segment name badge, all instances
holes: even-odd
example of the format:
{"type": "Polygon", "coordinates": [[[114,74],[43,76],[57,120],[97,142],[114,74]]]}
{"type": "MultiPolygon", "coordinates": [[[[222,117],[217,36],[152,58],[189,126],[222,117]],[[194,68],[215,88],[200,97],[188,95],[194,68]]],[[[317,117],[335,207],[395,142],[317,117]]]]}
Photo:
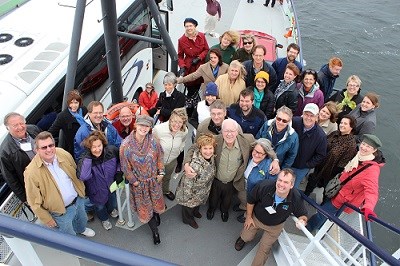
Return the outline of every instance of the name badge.
{"type": "Polygon", "coordinates": [[[269,206],[264,208],[266,209],[264,210],[268,211],[269,214],[275,214],[276,213],[275,209],[271,206],[269,206]]]}
{"type": "Polygon", "coordinates": [[[27,152],[28,151],[32,151],[32,148],[31,143],[20,143],[20,147],[23,151],[27,152]]]}

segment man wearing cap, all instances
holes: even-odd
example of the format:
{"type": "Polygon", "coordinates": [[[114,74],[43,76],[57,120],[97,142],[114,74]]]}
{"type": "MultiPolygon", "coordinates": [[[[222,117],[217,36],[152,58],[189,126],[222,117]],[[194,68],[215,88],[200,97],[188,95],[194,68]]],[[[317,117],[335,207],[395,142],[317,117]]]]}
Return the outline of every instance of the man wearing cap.
{"type": "Polygon", "coordinates": [[[324,132],[317,122],[318,119],[319,109],[317,105],[313,103],[309,103],[304,108],[302,117],[294,117],[292,121],[292,126],[298,135],[299,139],[299,145],[298,152],[292,167],[296,175],[295,188],[299,188],[301,182],[310,170],[323,161],[326,155],[327,147],[327,139],[324,132]]]}
{"type": "Polygon", "coordinates": [[[0,164],[3,177],[10,188],[14,193],[22,202],[26,202],[25,184],[23,174],[23,172],[32,159],[35,155],[34,144],[34,139],[41,129],[34,125],[26,125],[25,118],[21,115],[19,113],[11,112],[4,117],[4,124],[9,133],[1,145],[0,150],[0,164]]]}
{"type": "Polygon", "coordinates": [[[94,237],[95,233],[92,229],[86,227],[87,221],[87,217],[84,205],[85,187],[82,181],[78,179],[76,174],[77,168],[73,158],[68,152],[60,148],[56,148],[54,140],[50,132],[45,131],[38,134],[35,139],[35,146],[36,154],[26,169],[24,173],[27,200],[33,211],[44,225],[50,228],[73,235],[80,234],[90,237],[94,237]]]}
{"type": "MultiPolygon", "coordinates": [[[[360,208],[364,215],[366,220],[368,220],[372,217],[377,217],[373,210],[379,198],[379,187],[378,182],[381,168],[385,165],[385,159],[382,153],[379,149],[383,145],[377,136],[369,134],[364,134],[357,154],[345,167],[339,178],[342,183],[348,180],[341,188],[338,193],[331,199],[325,202],[320,208],[332,215],[340,216],[341,211],[339,211],[344,203],[349,203],[360,208]]],[[[307,227],[310,232],[321,227],[327,219],[323,214],[317,213],[311,217],[307,227]]],[[[354,211],[348,207],[343,210],[347,213],[351,213],[354,211]]]]}
{"type": "Polygon", "coordinates": [[[252,134],[255,137],[260,129],[263,125],[267,119],[264,113],[259,109],[254,107],[254,94],[252,90],[247,88],[247,89],[241,91],[239,95],[239,103],[231,104],[227,111],[228,116],[236,121],[241,127],[244,133],[252,134]]]}
{"type": "Polygon", "coordinates": [[[217,99],[218,95],[218,89],[217,85],[213,82],[209,82],[206,86],[204,93],[204,95],[205,99],[199,102],[193,112],[191,118],[190,116],[189,122],[196,130],[198,126],[198,125],[206,119],[210,117],[210,105],[217,99]]]}
{"type": "Polygon", "coordinates": [[[245,80],[246,84],[246,87],[255,87],[255,82],[254,78],[259,71],[266,71],[269,75],[269,83],[267,87],[271,92],[272,89],[278,81],[277,78],[276,73],[273,67],[269,63],[264,60],[264,57],[267,52],[265,46],[261,45],[255,45],[252,56],[254,58],[251,60],[245,61],[243,64],[247,73],[245,80]]]}
{"type": "Polygon", "coordinates": [[[265,264],[268,258],[272,245],[278,238],[284,227],[284,223],[292,213],[299,219],[296,225],[299,229],[301,224],[306,226],[307,220],[307,212],[300,194],[296,189],[293,189],[295,176],[292,170],[286,168],[280,172],[276,181],[270,180],[263,181],[257,184],[247,196],[247,201],[246,220],[240,236],[236,241],[235,248],[238,251],[242,250],[246,243],[252,241],[259,230],[263,230],[263,234],[256,254],[253,260],[252,265],[260,266],[265,264]]]}

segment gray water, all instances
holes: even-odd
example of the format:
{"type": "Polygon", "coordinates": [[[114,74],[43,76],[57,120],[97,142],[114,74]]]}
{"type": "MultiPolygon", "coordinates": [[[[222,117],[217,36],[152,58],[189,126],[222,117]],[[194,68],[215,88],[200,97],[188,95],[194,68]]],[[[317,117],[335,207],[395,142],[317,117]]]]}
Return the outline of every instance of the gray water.
{"type": "MultiPolygon", "coordinates": [[[[380,198],[375,210],[379,217],[400,228],[400,211],[397,203],[400,193],[399,177],[400,169],[399,135],[400,131],[400,110],[399,106],[400,94],[398,73],[400,58],[400,0],[357,0],[349,1],[295,0],[296,8],[302,36],[302,51],[307,63],[307,68],[320,69],[321,65],[326,63],[333,54],[343,59],[344,65],[340,76],[336,81],[335,87],[342,89],[348,77],[354,73],[362,79],[362,92],[375,91],[380,95],[381,106],[377,111],[377,129],[375,133],[383,142],[382,150],[386,158],[386,164],[380,174],[380,198]]],[[[388,233],[378,226],[374,226],[375,241],[392,252],[400,247],[400,237],[386,234],[388,233]]]]}

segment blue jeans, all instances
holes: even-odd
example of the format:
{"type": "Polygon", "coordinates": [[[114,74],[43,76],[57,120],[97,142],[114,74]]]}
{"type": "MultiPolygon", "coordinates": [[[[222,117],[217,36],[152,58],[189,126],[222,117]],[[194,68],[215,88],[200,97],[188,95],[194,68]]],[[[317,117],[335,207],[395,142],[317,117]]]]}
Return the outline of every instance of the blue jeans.
{"type": "Polygon", "coordinates": [[[310,169],[308,168],[303,168],[301,169],[292,167],[292,169],[294,172],[296,176],[294,188],[299,188],[299,186],[301,182],[307,174],[308,173],[310,169]]]}
{"type": "MultiPolygon", "coordinates": [[[[324,215],[319,212],[315,214],[308,220],[306,228],[311,232],[315,230],[320,228],[325,222],[327,219],[324,215]]],[[[338,216],[340,215],[342,211],[338,212],[339,209],[334,206],[331,201],[332,200],[330,200],[321,205],[322,209],[328,213],[332,215],[338,216]]]]}
{"type": "Polygon", "coordinates": [[[76,203],[66,208],[66,213],[62,214],[50,213],[53,218],[57,224],[56,230],[59,230],[60,232],[67,233],[73,235],[79,234],[85,231],[87,223],[87,217],[84,204],[85,199],[78,196],[76,203]]]}
{"type": "Polygon", "coordinates": [[[105,203],[107,204],[94,204],[97,216],[102,221],[106,221],[109,217],[109,213],[111,213],[115,208],[116,210],[117,206],[116,193],[114,192],[110,194],[107,202],[105,203]]]}

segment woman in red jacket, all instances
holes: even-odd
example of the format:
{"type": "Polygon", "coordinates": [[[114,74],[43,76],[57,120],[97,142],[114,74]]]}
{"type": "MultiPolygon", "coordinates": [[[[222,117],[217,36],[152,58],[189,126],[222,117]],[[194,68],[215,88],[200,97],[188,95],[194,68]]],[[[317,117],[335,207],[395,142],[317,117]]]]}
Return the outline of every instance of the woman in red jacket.
{"type": "MultiPolygon", "coordinates": [[[[361,207],[361,210],[364,214],[366,221],[371,216],[377,217],[373,210],[379,198],[379,190],[378,181],[380,173],[380,168],[384,166],[385,160],[382,153],[378,148],[383,145],[377,136],[369,134],[364,134],[363,139],[361,143],[357,154],[345,167],[343,172],[340,177],[341,183],[358,170],[363,168],[363,170],[351,178],[340,190],[337,195],[330,200],[324,203],[321,207],[324,211],[337,216],[341,213],[337,211],[347,202],[357,207],[361,207]]],[[[318,213],[312,216],[307,225],[307,228],[310,232],[322,226],[327,219],[324,215],[318,212],[318,213]]],[[[352,209],[346,208],[343,210],[347,213],[351,213],[352,209]]]]}
{"type": "Polygon", "coordinates": [[[139,98],[139,105],[145,108],[146,112],[147,111],[155,107],[158,100],[158,94],[154,89],[154,85],[150,82],[146,84],[145,89],[145,90],[140,93],[139,98]]]}
{"type": "MultiPolygon", "coordinates": [[[[205,63],[205,58],[208,52],[209,48],[207,41],[204,34],[200,32],[198,32],[196,28],[198,24],[196,20],[192,18],[186,18],[184,21],[185,33],[178,40],[178,64],[180,68],[179,74],[185,76],[196,71],[200,65],[205,63]]],[[[201,77],[193,81],[185,83],[188,92],[187,97],[189,98],[196,93],[197,93],[203,80],[201,77]]]]}

